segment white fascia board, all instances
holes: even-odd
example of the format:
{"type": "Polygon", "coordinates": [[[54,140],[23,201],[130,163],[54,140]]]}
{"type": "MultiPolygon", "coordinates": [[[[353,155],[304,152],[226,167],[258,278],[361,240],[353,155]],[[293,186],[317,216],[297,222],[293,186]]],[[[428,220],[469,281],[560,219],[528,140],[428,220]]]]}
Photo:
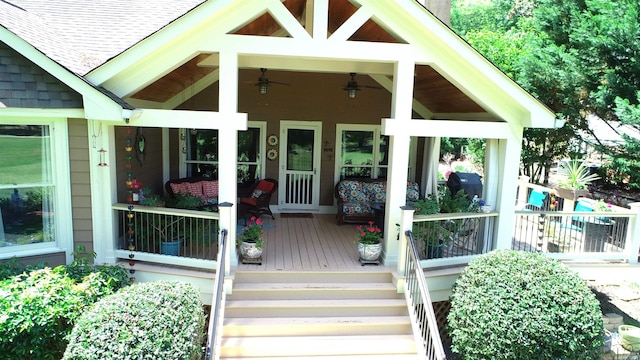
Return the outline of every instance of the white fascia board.
{"type": "Polygon", "coordinates": [[[383,135],[406,135],[422,137],[443,137],[466,138],[505,139],[512,138],[519,133],[522,134],[523,128],[519,128],[505,122],[468,121],[450,120],[410,120],[388,119],[382,119],[382,131],[383,135]]]}
{"type": "Polygon", "coordinates": [[[424,58],[433,60],[433,67],[450,81],[487,110],[510,122],[517,122],[520,126],[531,127],[553,127],[555,114],[492,64],[450,29],[431,14],[414,0],[401,0],[383,3],[373,0],[359,0],[362,4],[376,9],[376,16],[387,23],[392,23],[401,36],[412,44],[424,46],[418,46],[424,53],[424,58]]]}
{"type": "Polygon", "coordinates": [[[0,37],[4,43],[40,67],[49,74],[68,86],[75,91],[82,95],[84,103],[85,114],[85,118],[97,119],[109,121],[122,121],[122,107],[111,99],[80,78],[79,76],[71,72],[45,55],[34,47],[5,28],[0,26],[0,37]]]}
{"type": "Polygon", "coordinates": [[[18,117],[35,118],[76,118],[81,119],[85,117],[83,109],[60,109],[52,108],[54,109],[45,108],[47,109],[23,108],[0,108],[0,124],[3,118],[14,118],[18,117]]]}
{"type": "Polygon", "coordinates": [[[179,128],[208,129],[222,129],[247,130],[247,114],[241,113],[224,113],[205,111],[172,110],[156,109],[135,109],[138,113],[130,119],[129,125],[133,126],[148,127],[179,128]]]}

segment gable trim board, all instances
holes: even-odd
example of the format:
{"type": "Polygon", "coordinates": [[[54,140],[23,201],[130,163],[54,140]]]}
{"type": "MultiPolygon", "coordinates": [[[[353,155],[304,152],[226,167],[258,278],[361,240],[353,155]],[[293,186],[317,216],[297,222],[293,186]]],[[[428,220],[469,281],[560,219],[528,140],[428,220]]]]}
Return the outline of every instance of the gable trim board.
{"type": "MultiPolygon", "coordinates": [[[[385,2],[370,0],[359,0],[360,8],[355,14],[363,13],[362,17],[375,16],[377,21],[390,27],[402,38],[407,40],[409,44],[350,41],[344,41],[341,34],[338,40],[319,31],[320,37],[310,37],[306,32],[290,30],[300,27],[300,23],[293,24],[291,14],[283,9],[284,5],[277,1],[243,1],[204,3],[89,74],[88,79],[109,89],[119,96],[126,97],[143,88],[199,53],[212,53],[229,52],[236,54],[238,65],[248,63],[255,64],[265,62],[280,63],[280,69],[288,69],[288,62],[302,64],[294,67],[314,71],[331,69],[335,71],[356,72],[359,63],[373,63],[388,67],[402,60],[429,65],[487,111],[517,126],[552,128],[555,124],[555,114],[510,79],[420,4],[412,0],[385,2]],[[288,30],[296,35],[290,38],[228,34],[230,30],[264,13],[266,10],[280,22],[290,23],[288,30]]],[[[363,19],[349,20],[345,23],[351,32],[355,26],[348,26],[349,21],[359,23],[363,19]]],[[[314,5],[315,11],[325,8],[321,1],[314,5]]],[[[428,109],[421,109],[420,114],[429,115],[428,109]]]]}

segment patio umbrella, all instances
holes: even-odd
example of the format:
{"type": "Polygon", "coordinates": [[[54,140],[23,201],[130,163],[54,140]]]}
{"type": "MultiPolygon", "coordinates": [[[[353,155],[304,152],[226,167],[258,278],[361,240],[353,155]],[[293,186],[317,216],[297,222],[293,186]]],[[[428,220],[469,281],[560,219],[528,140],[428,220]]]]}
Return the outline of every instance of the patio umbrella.
{"type": "Polygon", "coordinates": [[[437,194],[439,157],[440,147],[440,137],[429,137],[425,139],[424,146],[422,174],[421,182],[424,187],[423,197],[429,194],[437,194]]]}

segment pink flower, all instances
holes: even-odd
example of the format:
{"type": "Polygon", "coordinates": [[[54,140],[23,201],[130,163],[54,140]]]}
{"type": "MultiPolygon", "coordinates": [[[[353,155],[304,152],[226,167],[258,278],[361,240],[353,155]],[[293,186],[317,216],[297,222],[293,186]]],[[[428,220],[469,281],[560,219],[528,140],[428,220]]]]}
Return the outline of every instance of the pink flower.
{"type": "Polygon", "coordinates": [[[261,219],[259,218],[255,220],[255,223],[258,225],[262,225],[263,223],[261,219]]]}

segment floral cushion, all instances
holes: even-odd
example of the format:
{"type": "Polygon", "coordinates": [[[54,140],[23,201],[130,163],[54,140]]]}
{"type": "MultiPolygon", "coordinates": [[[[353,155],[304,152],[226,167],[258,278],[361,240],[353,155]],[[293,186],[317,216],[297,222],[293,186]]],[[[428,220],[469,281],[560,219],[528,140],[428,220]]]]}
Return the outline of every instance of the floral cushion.
{"type": "MultiPolygon", "coordinates": [[[[343,180],[338,184],[337,195],[342,201],[342,213],[346,215],[369,214],[374,214],[374,205],[386,202],[386,181],[370,181],[348,180],[343,180]]],[[[406,202],[416,202],[419,198],[419,188],[417,182],[407,182],[407,193],[406,202]]]]}

